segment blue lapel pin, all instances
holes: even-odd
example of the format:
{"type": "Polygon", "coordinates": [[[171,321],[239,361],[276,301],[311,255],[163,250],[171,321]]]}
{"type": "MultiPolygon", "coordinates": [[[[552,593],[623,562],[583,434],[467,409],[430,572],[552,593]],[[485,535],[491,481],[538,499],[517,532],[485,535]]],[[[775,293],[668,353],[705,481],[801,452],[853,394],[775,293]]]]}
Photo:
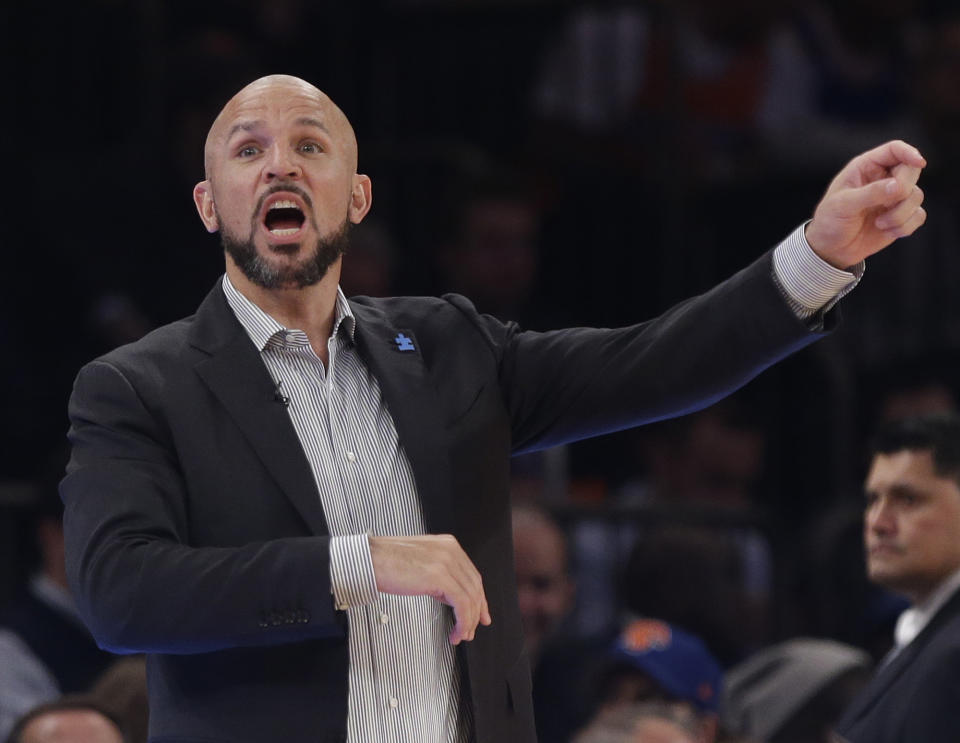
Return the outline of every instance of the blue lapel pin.
{"type": "Polygon", "coordinates": [[[414,351],[415,347],[411,338],[408,337],[401,332],[393,339],[396,344],[399,351],[414,351]]]}

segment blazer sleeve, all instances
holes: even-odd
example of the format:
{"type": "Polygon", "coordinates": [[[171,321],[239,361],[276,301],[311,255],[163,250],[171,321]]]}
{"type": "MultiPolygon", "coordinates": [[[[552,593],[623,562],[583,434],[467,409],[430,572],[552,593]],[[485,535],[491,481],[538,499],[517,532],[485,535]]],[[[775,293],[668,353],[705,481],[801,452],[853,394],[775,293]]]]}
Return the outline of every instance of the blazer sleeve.
{"type": "Polygon", "coordinates": [[[733,392],[775,362],[820,338],[836,324],[837,310],[824,315],[825,331],[813,331],[793,313],[773,280],[772,251],[708,292],[679,304],[654,320],[619,329],[580,328],[540,333],[523,331],[485,316],[479,322],[498,355],[500,384],[511,420],[514,454],[535,450],[689,413],[707,406],[733,392]]]}
{"type": "Polygon", "coordinates": [[[187,490],[168,433],[146,406],[128,376],[112,363],[96,360],[79,373],[70,402],[72,457],[60,490],[63,499],[68,578],[82,616],[101,647],[114,652],[197,653],[232,647],[273,645],[309,638],[345,636],[342,618],[335,612],[330,592],[329,538],[317,536],[283,538],[235,547],[194,547],[188,545],[187,490]]]}

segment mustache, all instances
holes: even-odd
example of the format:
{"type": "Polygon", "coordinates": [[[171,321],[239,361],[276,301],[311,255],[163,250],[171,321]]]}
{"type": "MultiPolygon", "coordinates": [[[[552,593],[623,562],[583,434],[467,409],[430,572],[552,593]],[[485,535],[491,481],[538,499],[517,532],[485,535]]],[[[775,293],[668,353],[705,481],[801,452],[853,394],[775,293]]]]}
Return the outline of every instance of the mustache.
{"type": "Polygon", "coordinates": [[[883,549],[892,551],[898,553],[903,553],[904,551],[903,547],[898,543],[886,541],[878,541],[874,542],[870,542],[866,546],[867,555],[876,549],[883,549]]]}
{"type": "Polygon", "coordinates": [[[280,181],[269,187],[259,198],[254,211],[255,215],[260,214],[265,200],[274,193],[281,192],[293,193],[299,196],[304,202],[308,208],[312,211],[313,207],[312,200],[308,193],[293,182],[285,181],[280,181]]]}

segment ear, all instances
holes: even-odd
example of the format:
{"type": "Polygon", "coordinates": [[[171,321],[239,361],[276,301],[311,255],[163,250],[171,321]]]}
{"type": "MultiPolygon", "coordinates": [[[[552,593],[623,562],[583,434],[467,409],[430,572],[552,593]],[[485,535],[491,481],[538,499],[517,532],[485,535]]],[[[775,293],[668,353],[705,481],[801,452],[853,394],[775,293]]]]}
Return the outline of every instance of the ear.
{"type": "Polygon", "coordinates": [[[353,175],[353,184],[351,194],[351,199],[348,211],[348,217],[353,224],[359,224],[372,206],[372,198],[371,181],[368,176],[360,174],[353,175]]]}
{"type": "Polygon", "coordinates": [[[193,198],[200,217],[204,224],[208,232],[212,233],[219,230],[219,222],[217,217],[212,194],[212,183],[208,180],[204,180],[197,184],[193,190],[193,198]]]}

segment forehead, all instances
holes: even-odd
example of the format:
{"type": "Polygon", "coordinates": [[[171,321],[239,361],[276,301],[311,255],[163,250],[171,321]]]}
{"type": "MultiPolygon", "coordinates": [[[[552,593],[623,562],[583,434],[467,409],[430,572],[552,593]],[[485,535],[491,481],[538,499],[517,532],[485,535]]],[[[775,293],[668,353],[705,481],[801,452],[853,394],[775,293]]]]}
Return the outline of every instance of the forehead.
{"type": "Polygon", "coordinates": [[[935,471],[932,453],[928,450],[903,450],[897,452],[875,455],[868,474],[866,484],[867,490],[880,490],[896,486],[912,487],[925,490],[948,488],[960,493],[960,488],[953,478],[940,476],[935,471]]]}
{"type": "Polygon", "coordinates": [[[216,126],[220,138],[227,138],[236,131],[238,124],[259,124],[265,126],[290,123],[305,120],[316,122],[332,133],[337,126],[333,104],[319,91],[302,86],[274,84],[270,86],[260,86],[243,90],[228,103],[219,117],[216,126]]]}

